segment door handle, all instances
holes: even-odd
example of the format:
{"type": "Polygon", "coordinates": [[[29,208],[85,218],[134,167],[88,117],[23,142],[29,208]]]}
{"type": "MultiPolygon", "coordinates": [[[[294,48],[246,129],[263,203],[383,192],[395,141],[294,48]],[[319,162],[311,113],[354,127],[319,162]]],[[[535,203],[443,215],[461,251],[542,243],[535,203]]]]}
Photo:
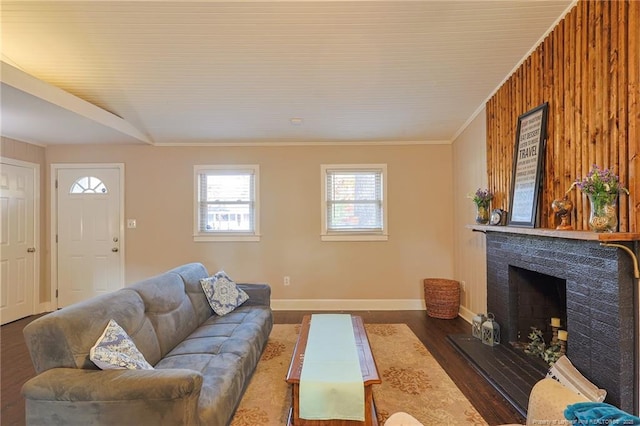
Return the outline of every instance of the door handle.
{"type": "Polygon", "coordinates": [[[116,247],[114,247],[113,249],[112,247],[112,252],[117,252],[120,250],[116,247]]]}
{"type": "Polygon", "coordinates": [[[36,252],[36,248],[35,247],[31,247],[27,249],[28,254],[29,253],[32,253],[36,252]]]}

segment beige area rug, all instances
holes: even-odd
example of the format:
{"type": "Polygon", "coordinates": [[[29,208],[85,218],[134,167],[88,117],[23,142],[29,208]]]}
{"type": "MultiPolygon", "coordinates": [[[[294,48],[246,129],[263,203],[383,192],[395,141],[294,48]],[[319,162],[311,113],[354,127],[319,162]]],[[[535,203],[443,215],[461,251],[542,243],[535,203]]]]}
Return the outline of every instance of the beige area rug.
{"type": "MultiPolygon", "coordinates": [[[[373,387],[374,397],[378,413],[378,420],[382,426],[391,414],[400,411],[408,412],[426,426],[445,425],[488,425],[406,324],[365,324],[382,383],[373,387]]],[[[291,392],[285,380],[300,325],[275,324],[266,348],[232,422],[231,426],[286,425],[291,400],[291,392]]]]}

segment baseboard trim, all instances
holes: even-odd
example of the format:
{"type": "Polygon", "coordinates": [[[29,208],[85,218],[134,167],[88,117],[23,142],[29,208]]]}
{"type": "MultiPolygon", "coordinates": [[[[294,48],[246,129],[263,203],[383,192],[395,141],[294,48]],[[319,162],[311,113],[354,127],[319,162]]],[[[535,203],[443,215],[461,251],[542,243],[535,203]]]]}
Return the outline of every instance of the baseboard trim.
{"type": "Polygon", "coordinates": [[[340,311],[344,310],[355,311],[378,310],[380,311],[389,310],[425,310],[425,303],[423,299],[271,299],[271,306],[273,310],[292,311],[315,311],[340,311]]]}
{"type": "Polygon", "coordinates": [[[459,311],[459,316],[469,323],[470,325],[473,321],[473,318],[476,314],[465,307],[464,306],[460,306],[459,311]]]}

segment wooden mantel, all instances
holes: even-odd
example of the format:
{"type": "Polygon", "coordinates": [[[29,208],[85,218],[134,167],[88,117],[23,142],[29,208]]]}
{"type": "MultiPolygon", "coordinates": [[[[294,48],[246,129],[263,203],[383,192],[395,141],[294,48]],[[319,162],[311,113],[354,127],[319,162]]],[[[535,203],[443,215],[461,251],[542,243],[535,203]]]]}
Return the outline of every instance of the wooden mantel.
{"type": "Polygon", "coordinates": [[[496,232],[517,234],[541,236],[581,240],[606,242],[621,241],[640,241],[640,233],[618,232],[620,233],[598,233],[590,231],[570,231],[545,228],[528,228],[508,226],[503,226],[481,225],[473,224],[466,227],[474,231],[485,232],[496,232]]]}

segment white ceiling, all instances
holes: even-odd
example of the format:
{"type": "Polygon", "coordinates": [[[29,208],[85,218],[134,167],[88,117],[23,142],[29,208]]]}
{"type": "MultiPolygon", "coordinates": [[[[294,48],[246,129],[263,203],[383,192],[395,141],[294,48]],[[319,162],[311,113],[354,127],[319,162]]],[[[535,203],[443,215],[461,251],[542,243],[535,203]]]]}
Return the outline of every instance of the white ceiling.
{"type": "Polygon", "coordinates": [[[292,143],[423,143],[451,141],[483,106],[485,101],[571,6],[574,0],[364,1],[184,1],[19,1],[1,0],[2,60],[16,68],[2,66],[2,135],[39,144],[74,143],[231,144],[292,143]],[[51,96],[37,94],[42,89],[51,96]],[[291,118],[302,120],[292,125],[291,118]]]}

